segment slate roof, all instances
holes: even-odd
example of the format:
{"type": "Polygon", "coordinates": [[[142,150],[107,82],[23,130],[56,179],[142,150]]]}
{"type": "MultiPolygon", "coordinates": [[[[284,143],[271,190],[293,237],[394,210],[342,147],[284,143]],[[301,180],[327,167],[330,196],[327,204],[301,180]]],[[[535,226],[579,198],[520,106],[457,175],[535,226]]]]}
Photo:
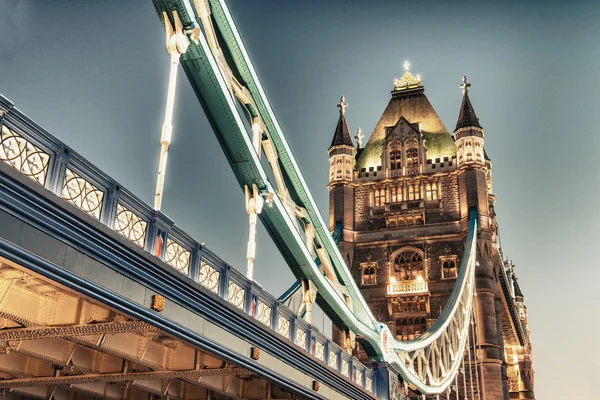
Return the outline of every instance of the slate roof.
{"type": "Polygon", "coordinates": [[[473,127],[482,128],[479,123],[479,122],[469,98],[467,91],[463,97],[462,103],[459,114],[456,126],[455,131],[461,128],[469,127],[473,127]]]}
{"type": "Polygon", "coordinates": [[[348,129],[344,114],[341,111],[337,126],[335,130],[333,138],[331,143],[330,148],[339,145],[343,145],[354,146],[348,129]]]}
{"type": "Polygon", "coordinates": [[[456,148],[452,138],[424,93],[422,86],[420,90],[399,92],[392,92],[392,97],[386,107],[357,162],[357,169],[375,165],[381,165],[381,155],[387,127],[395,126],[399,119],[403,117],[411,123],[420,122],[423,135],[428,153],[428,158],[436,158],[451,157],[456,154],[456,148]]]}

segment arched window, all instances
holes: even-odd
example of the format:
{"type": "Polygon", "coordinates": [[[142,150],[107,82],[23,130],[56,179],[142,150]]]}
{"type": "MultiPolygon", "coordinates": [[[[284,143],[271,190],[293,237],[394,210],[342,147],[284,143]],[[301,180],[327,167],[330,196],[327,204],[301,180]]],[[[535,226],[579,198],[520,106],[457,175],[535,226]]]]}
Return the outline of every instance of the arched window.
{"type": "Polygon", "coordinates": [[[390,151],[390,169],[393,170],[400,170],[402,167],[402,153],[400,149],[401,148],[395,147],[390,151]]]}
{"type": "Polygon", "coordinates": [[[442,278],[445,279],[449,279],[456,278],[457,274],[456,261],[454,258],[448,258],[446,259],[442,259],[442,278]]]}
{"type": "Polygon", "coordinates": [[[342,179],[343,177],[342,172],[343,166],[343,162],[341,158],[337,158],[336,161],[336,180],[338,179],[342,179]]]}
{"type": "Polygon", "coordinates": [[[426,183],[426,200],[437,200],[438,198],[437,184],[436,182],[428,183],[430,182],[426,183]]]}
{"type": "Polygon", "coordinates": [[[415,147],[411,147],[406,149],[406,163],[407,167],[414,167],[418,166],[418,149],[415,147]]]}
{"type": "Polygon", "coordinates": [[[362,284],[365,285],[374,285],[377,283],[376,280],[376,270],[374,266],[367,266],[363,268],[362,280],[362,284]]]}
{"type": "Polygon", "coordinates": [[[374,205],[377,207],[384,206],[384,205],[386,201],[385,196],[386,198],[386,192],[385,188],[379,188],[374,190],[374,205]]]}
{"type": "Polygon", "coordinates": [[[395,279],[399,281],[406,280],[413,280],[418,279],[418,277],[424,278],[423,257],[419,252],[409,249],[397,253],[394,259],[394,267],[395,279]]]}
{"type": "Polygon", "coordinates": [[[393,203],[397,202],[401,202],[403,197],[402,192],[402,187],[399,185],[393,185],[395,186],[391,186],[390,191],[391,202],[393,203]]]}
{"type": "Polygon", "coordinates": [[[409,182],[408,187],[408,199],[409,201],[414,200],[420,200],[421,198],[421,193],[420,186],[418,183],[414,184],[409,182]]]}

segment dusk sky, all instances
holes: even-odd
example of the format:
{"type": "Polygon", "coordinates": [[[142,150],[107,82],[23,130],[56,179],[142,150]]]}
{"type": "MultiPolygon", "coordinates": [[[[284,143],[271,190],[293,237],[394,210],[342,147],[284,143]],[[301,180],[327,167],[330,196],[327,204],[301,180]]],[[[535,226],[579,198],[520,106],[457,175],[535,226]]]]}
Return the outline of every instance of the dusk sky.
{"type": "MultiPolygon", "coordinates": [[[[345,113],[352,136],[359,126],[368,138],[389,99],[393,78],[402,76],[402,60],[409,59],[412,72],[421,74],[426,95],[450,132],[455,125],[461,100],[459,84],[464,74],[473,83],[469,95],[485,132],[485,148],[493,164],[493,182],[504,256],[514,261],[528,309],[534,356],[536,399],[595,399],[599,392],[592,389],[600,371],[600,314],[597,294],[600,290],[599,226],[600,170],[600,2],[549,2],[525,1],[501,3],[424,1],[340,1],[227,0],[232,14],[283,130],[324,217],[328,214],[328,149],[337,121],[339,96],[344,95],[349,106],[345,113]]],[[[166,99],[169,57],[165,50],[163,29],[150,0],[56,1],[0,0],[0,92],[32,119],[148,203],[152,205],[158,162],[160,134],[166,99]]],[[[244,272],[248,222],[242,193],[183,71],[179,72],[172,145],[170,149],[163,210],[178,226],[244,272]]],[[[259,227],[255,279],[276,297],[292,283],[294,278],[263,227],[259,227]]]]}

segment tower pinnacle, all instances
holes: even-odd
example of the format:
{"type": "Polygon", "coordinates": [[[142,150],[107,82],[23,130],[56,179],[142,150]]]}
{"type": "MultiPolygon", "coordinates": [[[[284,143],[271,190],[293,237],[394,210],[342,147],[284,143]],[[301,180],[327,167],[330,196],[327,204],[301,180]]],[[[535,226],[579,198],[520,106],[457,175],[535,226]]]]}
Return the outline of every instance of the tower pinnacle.
{"type": "Polygon", "coordinates": [[[421,83],[421,75],[417,74],[415,77],[410,71],[410,62],[406,59],[403,64],[404,72],[403,76],[399,79],[394,77],[394,91],[400,91],[408,89],[422,88],[421,83]]]}
{"type": "Polygon", "coordinates": [[[472,83],[468,83],[466,76],[463,75],[462,82],[459,86],[462,90],[463,94],[463,98],[455,131],[461,128],[473,127],[478,128],[482,128],[476,115],[472,105],[470,101],[468,93],[472,83]]]}
{"type": "Polygon", "coordinates": [[[330,148],[335,146],[340,145],[354,146],[346,123],[345,116],[345,110],[348,105],[345,101],[345,97],[341,95],[340,102],[337,106],[340,113],[338,123],[331,144],[330,148]]]}
{"type": "Polygon", "coordinates": [[[340,102],[337,106],[339,109],[341,114],[344,115],[345,115],[345,109],[346,109],[348,105],[345,101],[345,97],[341,95],[340,102]]]}
{"type": "Polygon", "coordinates": [[[468,89],[471,85],[471,83],[467,83],[467,77],[465,76],[463,76],[462,80],[462,84],[458,86],[461,88],[462,88],[463,95],[465,95],[468,93],[468,89]]]}

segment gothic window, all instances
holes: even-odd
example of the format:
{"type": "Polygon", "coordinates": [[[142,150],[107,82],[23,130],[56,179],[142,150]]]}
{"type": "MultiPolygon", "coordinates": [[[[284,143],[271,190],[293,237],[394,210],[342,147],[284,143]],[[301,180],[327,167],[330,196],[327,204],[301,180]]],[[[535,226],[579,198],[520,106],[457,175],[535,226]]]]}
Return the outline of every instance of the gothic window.
{"type": "Polygon", "coordinates": [[[407,249],[400,252],[394,257],[394,267],[395,279],[399,281],[408,280],[414,280],[419,278],[424,278],[423,257],[421,253],[411,249],[407,249]]]}
{"type": "Polygon", "coordinates": [[[400,149],[398,148],[393,148],[390,152],[390,169],[393,170],[400,170],[402,167],[402,154],[400,149]]]}
{"type": "Polygon", "coordinates": [[[406,149],[406,163],[407,167],[414,167],[418,166],[418,150],[415,146],[410,148],[406,149]]]}
{"type": "Polygon", "coordinates": [[[368,264],[362,268],[362,285],[375,285],[377,282],[376,273],[376,269],[374,264],[368,264]]]}
{"type": "Polygon", "coordinates": [[[345,163],[346,164],[345,169],[345,178],[351,180],[352,178],[352,167],[350,159],[347,159],[345,163]]]}
{"type": "Polygon", "coordinates": [[[402,187],[399,185],[395,185],[390,187],[390,199],[392,203],[399,202],[403,201],[402,200],[402,187]]]}
{"type": "Polygon", "coordinates": [[[343,177],[342,172],[343,166],[343,162],[341,158],[337,158],[336,163],[336,179],[342,179],[343,177]]]}
{"type": "Polygon", "coordinates": [[[426,183],[426,200],[437,200],[438,198],[437,183],[435,182],[431,182],[433,183],[426,183]]]}
{"type": "Polygon", "coordinates": [[[420,200],[421,198],[420,186],[419,184],[415,184],[409,183],[408,186],[408,200],[420,200]]]}
{"type": "Polygon", "coordinates": [[[440,259],[442,266],[442,279],[452,279],[457,277],[457,261],[455,256],[450,257],[445,257],[440,259]]]}
{"type": "Polygon", "coordinates": [[[427,321],[425,317],[416,317],[412,318],[400,318],[396,320],[396,338],[403,341],[412,340],[419,336],[427,331],[427,321]]]}
{"type": "Polygon", "coordinates": [[[377,207],[383,206],[385,204],[386,198],[385,200],[386,194],[385,188],[378,188],[380,189],[375,189],[374,194],[375,195],[374,200],[374,205],[377,207]]]}

